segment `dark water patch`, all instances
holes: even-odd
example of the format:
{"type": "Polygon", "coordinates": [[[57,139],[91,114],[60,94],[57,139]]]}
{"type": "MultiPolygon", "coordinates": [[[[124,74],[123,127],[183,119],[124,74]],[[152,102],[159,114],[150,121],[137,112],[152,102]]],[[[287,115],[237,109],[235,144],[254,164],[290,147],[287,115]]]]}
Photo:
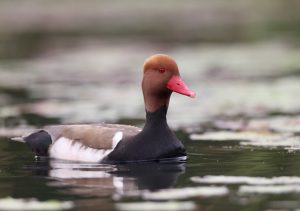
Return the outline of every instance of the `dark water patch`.
{"type": "Polygon", "coordinates": [[[45,117],[45,116],[33,113],[23,113],[18,116],[8,116],[4,118],[3,119],[4,125],[7,127],[18,127],[16,126],[24,125],[24,120],[26,124],[27,125],[32,125],[38,127],[44,126],[46,125],[57,124],[61,123],[61,122],[60,118],[54,117],[45,117]]]}
{"type": "Polygon", "coordinates": [[[294,175],[300,175],[299,169],[294,167],[300,163],[299,153],[289,153],[282,149],[270,149],[250,147],[246,148],[232,145],[232,148],[224,148],[222,144],[213,142],[187,142],[187,151],[192,153],[188,154],[189,158],[187,164],[187,166],[191,165],[191,167],[200,165],[202,170],[196,174],[201,175],[232,175],[263,176],[270,176],[268,177],[283,175],[291,176],[294,175]]]}
{"type": "Polygon", "coordinates": [[[272,110],[268,112],[267,112],[265,116],[266,117],[282,116],[292,117],[295,116],[300,116],[300,110],[298,111],[291,112],[287,112],[275,110],[272,111],[272,110]]]}
{"type": "Polygon", "coordinates": [[[61,118],[53,117],[47,117],[33,113],[25,113],[21,114],[20,118],[24,119],[29,125],[42,126],[52,124],[59,124],[61,122],[60,119],[61,118]]]}
{"type": "Polygon", "coordinates": [[[138,189],[142,190],[146,189],[151,191],[168,188],[174,187],[176,184],[179,176],[185,173],[185,163],[167,163],[163,164],[155,163],[151,163],[149,162],[144,165],[138,164],[131,164],[121,165],[117,166],[115,171],[110,173],[115,176],[127,178],[134,178],[138,189]]]}
{"type": "MultiPolygon", "coordinates": [[[[251,147],[242,147],[232,142],[199,142],[190,140],[186,131],[176,131],[178,137],[183,141],[188,153],[188,159],[186,163],[176,164],[164,164],[152,163],[117,165],[117,166],[62,161],[50,159],[36,161],[27,146],[20,143],[11,142],[6,139],[0,139],[0,179],[1,197],[11,196],[25,198],[33,197],[41,200],[54,199],[62,201],[70,200],[76,203],[74,210],[93,210],[105,207],[106,210],[115,210],[115,204],[121,202],[146,202],[140,195],[142,191],[156,191],[162,189],[177,189],[189,187],[206,186],[192,182],[190,178],[195,176],[216,175],[265,177],[284,176],[300,176],[299,166],[300,162],[299,152],[289,153],[285,150],[251,147]]],[[[239,185],[228,185],[229,194],[221,197],[192,197],[187,199],[202,209],[219,210],[257,210],[271,208],[273,201],[292,201],[298,199],[299,194],[281,194],[277,195],[269,194],[265,195],[249,194],[241,195],[237,193],[239,185]]]]}
{"type": "Polygon", "coordinates": [[[300,29],[299,25],[300,23],[299,19],[295,19],[294,21],[290,22],[285,20],[277,21],[272,21],[267,24],[265,24],[265,26],[269,33],[265,34],[268,36],[273,33],[276,33],[281,32],[281,33],[291,37],[296,36],[294,37],[299,37],[300,35],[300,29]]]}
{"type": "Polygon", "coordinates": [[[0,40],[1,38],[0,47],[0,59],[4,60],[23,59],[27,58],[31,58],[41,52],[41,50],[46,41],[48,41],[49,37],[47,33],[47,32],[39,30],[33,30],[31,31],[26,31],[22,33],[4,34],[1,35],[0,40]]]}
{"type": "Polygon", "coordinates": [[[1,87],[0,85],[0,94],[2,94],[9,97],[9,98],[11,102],[8,103],[12,104],[21,103],[31,102],[32,100],[29,91],[23,88],[19,88],[1,87]]]}

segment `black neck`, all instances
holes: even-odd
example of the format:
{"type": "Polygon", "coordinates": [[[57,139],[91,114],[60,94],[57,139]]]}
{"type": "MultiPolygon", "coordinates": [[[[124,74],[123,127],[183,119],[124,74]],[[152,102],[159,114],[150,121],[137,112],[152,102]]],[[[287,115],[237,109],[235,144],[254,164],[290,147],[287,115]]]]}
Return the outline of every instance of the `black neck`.
{"type": "Polygon", "coordinates": [[[160,108],[153,112],[146,111],[146,121],[144,129],[149,128],[157,127],[160,126],[160,128],[163,124],[163,126],[167,126],[166,114],[167,114],[168,107],[166,105],[161,107],[160,108]]]}

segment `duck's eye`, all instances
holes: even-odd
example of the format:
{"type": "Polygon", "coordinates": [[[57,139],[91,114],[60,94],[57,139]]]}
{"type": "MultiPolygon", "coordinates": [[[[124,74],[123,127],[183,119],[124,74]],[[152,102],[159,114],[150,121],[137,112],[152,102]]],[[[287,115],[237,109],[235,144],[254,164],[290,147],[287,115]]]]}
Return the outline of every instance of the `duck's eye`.
{"type": "Polygon", "coordinates": [[[158,69],[160,73],[164,73],[166,70],[166,69],[162,67],[158,69]]]}

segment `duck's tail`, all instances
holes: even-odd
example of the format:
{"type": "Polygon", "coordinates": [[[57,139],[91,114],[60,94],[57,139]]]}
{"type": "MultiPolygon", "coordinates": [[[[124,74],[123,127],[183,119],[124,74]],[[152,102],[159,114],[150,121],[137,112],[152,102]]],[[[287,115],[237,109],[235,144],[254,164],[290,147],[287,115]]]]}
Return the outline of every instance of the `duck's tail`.
{"type": "Polygon", "coordinates": [[[29,135],[28,136],[16,137],[11,138],[12,141],[26,143],[37,156],[48,156],[48,151],[49,147],[52,143],[52,141],[51,136],[47,132],[43,130],[39,130],[39,131],[32,133],[29,135]]]}

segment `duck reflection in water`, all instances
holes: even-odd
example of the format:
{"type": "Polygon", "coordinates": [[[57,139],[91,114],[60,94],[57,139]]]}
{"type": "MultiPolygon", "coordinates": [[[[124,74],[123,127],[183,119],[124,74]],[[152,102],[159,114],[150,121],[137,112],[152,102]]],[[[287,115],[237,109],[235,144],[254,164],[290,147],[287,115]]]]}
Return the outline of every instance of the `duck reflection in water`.
{"type": "Polygon", "coordinates": [[[64,190],[72,194],[88,196],[101,196],[105,197],[115,195],[121,196],[126,195],[130,195],[136,193],[140,190],[151,190],[151,191],[168,188],[175,186],[179,176],[185,172],[185,163],[155,163],[151,162],[139,163],[131,163],[119,165],[110,165],[87,163],[82,163],[68,162],[61,160],[50,159],[50,160],[37,162],[35,166],[30,167],[32,172],[36,175],[48,175],[51,180],[48,185],[59,187],[64,187],[64,190]]]}

